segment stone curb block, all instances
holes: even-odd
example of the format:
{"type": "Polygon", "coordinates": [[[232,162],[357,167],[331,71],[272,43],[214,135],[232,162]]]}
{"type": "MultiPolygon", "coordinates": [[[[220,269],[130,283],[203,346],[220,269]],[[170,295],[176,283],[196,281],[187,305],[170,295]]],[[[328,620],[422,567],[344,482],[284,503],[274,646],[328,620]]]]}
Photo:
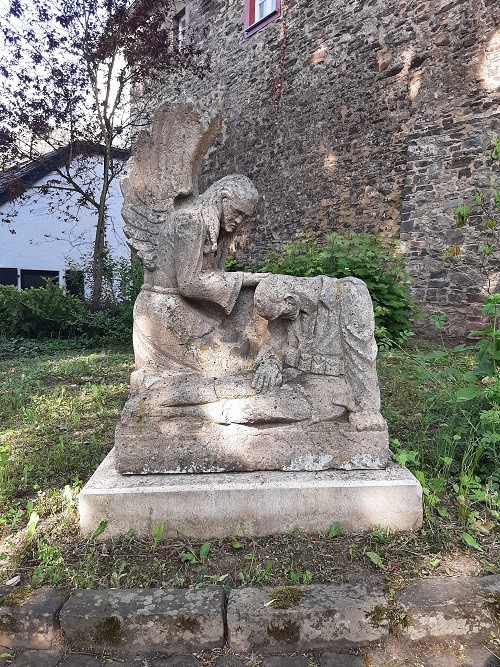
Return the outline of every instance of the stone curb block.
{"type": "MultiPolygon", "coordinates": [[[[466,636],[469,642],[484,643],[492,631],[500,637],[500,574],[485,577],[448,579],[437,578],[417,581],[397,592],[394,601],[388,601],[379,587],[364,585],[325,585],[256,589],[234,589],[229,596],[227,619],[230,647],[239,654],[255,650],[268,653],[315,650],[348,650],[380,641],[388,635],[388,624],[376,620],[389,616],[393,607],[398,615],[406,614],[410,624],[408,628],[396,627],[399,637],[406,642],[462,640],[466,636]],[[266,604],[284,589],[292,592],[292,599],[286,600],[285,609],[266,604]]],[[[219,588],[201,590],[179,589],[90,590],[74,592],[66,603],[69,593],[51,588],[32,590],[0,586],[0,647],[44,650],[60,647],[64,629],[70,646],[76,649],[109,648],[136,654],[154,652],[186,655],[192,652],[221,647],[224,641],[223,591],[219,588]]]]}
{"type": "Polygon", "coordinates": [[[362,646],[381,641],[388,633],[387,627],[378,627],[370,621],[370,615],[387,603],[381,588],[376,586],[343,584],[339,585],[318,585],[261,589],[251,588],[231,591],[228,602],[227,619],[229,646],[236,652],[290,650],[297,646],[302,651],[325,648],[362,646]],[[291,593],[288,601],[286,588],[291,593]],[[274,598],[278,601],[270,604],[274,598]]]}
{"type": "Polygon", "coordinates": [[[57,589],[43,588],[32,591],[28,589],[5,587],[0,587],[0,646],[13,648],[48,649],[60,643],[61,635],[58,615],[68,596],[66,592],[57,589]]]}
{"type": "MultiPolygon", "coordinates": [[[[52,651],[34,650],[28,650],[17,656],[13,661],[8,663],[10,667],[59,667],[63,654],[61,651],[57,652],[52,651]]],[[[91,667],[90,663],[87,667],[91,667]]],[[[64,662],[64,667],[67,667],[64,662]]]]}
{"type": "Polygon", "coordinates": [[[92,648],[96,649],[113,648],[122,652],[149,653],[157,651],[169,654],[182,654],[222,647],[224,640],[223,613],[223,590],[214,588],[205,590],[159,589],[103,590],[85,590],[73,594],[62,610],[60,616],[61,626],[71,647],[75,649],[92,648]]]}
{"type": "Polygon", "coordinates": [[[490,631],[500,634],[500,576],[494,575],[476,578],[444,579],[432,579],[420,580],[397,592],[395,600],[409,616],[410,626],[401,632],[401,637],[413,641],[452,638],[474,637],[476,641],[484,641],[490,637],[490,631]]]}

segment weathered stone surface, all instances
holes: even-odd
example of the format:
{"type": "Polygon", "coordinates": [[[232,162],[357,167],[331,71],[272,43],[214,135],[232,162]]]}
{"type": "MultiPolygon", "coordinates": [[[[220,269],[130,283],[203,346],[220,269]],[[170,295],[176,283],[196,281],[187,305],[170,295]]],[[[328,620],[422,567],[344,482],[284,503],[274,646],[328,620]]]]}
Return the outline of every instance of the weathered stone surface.
{"type": "Polygon", "coordinates": [[[199,667],[199,662],[192,656],[172,656],[168,658],[160,658],[152,660],[152,667],[199,667]]]}
{"type": "Polygon", "coordinates": [[[0,599],[0,645],[14,647],[39,649],[50,648],[59,642],[60,636],[58,617],[58,613],[67,598],[67,594],[63,591],[47,588],[43,588],[32,591],[25,589],[16,588],[9,590],[4,587],[0,599]]]}
{"type": "Polygon", "coordinates": [[[498,654],[498,648],[492,641],[490,650],[486,646],[466,647],[463,650],[463,658],[462,667],[500,667],[500,658],[498,654]]]}
{"type": "Polygon", "coordinates": [[[246,667],[246,666],[250,658],[243,656],[222,656],[217,659],[215,667],[246,667]]]}
{"type": "MultiPolygon", "coordinates": [[[[468,644],[466,636],[449,641],[440,641],[432,643],[424,642],[409,643],[407,638],[397,639],[391,636],[383,646],[375,648],[368,648],[363,651],[364,665],[368,664],[373,667],[500,667],[500,661],[495,655],[496,651],[493,642],[488,649],[487,643],[481,641],[480,645],[476,645],[472,642],[468,644]]],[[[343,667],[341,662],[338,667],[343,667]]]]}
{"type": "Polygon", "coordinates": [[[262,667],[307,667],[311,664],[309,658],[303,655],[278,655],[274,656],[264,656],[262,663],[262,667]]]}
{"type": "Polygon", "coordinates": [[[311,664],[311,659],[304,655],[291,655],[287,654],[275,655],[258,655],[251,653],[251,654],[232,656],[223,656],[218,659],[215,667],[246,667],[256,665],[259,667],[309,667],[311,664]]]}
{"type": "Polygon", "coordinates": [[[22,652],[14,658],[10,664],[13,667],[55,667],[59,665],[63,654],[59,651],[32,650],[28,650],[22,652]]]}
{"type": "Polygon", "coordinates": [[[327,652],[329,653],[322,653],[319,659],[319,667],[365,667],[366,663],[363,655],[355,655],[327,652]]]}
{"type": "Polygon", "coordinates": [[[437,579],[420,580],[397,592],[396,599],[410,616],[411,624],[407,629],[401,631],[402,635],[413,641],[467,637],[469,641],[489,638],[491,631],[500,632],[500,621],[498,611],[498,601],[500,593],[500,576],[495,575],[481,578],[437,579]]]}
{"type": "Polygon", "coordinates": [[[385,470],[363,471],[326,471],[315,473],[264,472],[191,475],[173,475],[123,476],[116,473],[112,451],[81,492],[79,498],[80,529],[86,534],[92,533],[102,520],[109,522],[102,538],[124,534],[131,528],[138,534],[148,534],[152,526],[163,523],[166,535],[174,537],[177,533],[203,539],[239,534],[244,524],[245,534],[263,535],[292,530],[296,525],[303,532],[327,530],[334,521],[339,521],[345,531],[360,532],[378,525],[393,530],[410,530],[420,528],[422,520],[421,487],[408,470],[392,464],[385,470]]]}
{"type": "Polygon", "coordinates": [[[139,654],[135,654],[131,656],[123,653],[115,653],[114,651],[109,653],[106,659],[105,667],[156,667],[154,660],[150,655],[139,654]]]}
{"type": "MultiPolygon", "coordinates": [[[[226,472],[245,472],[261,470],[314,471],[333,469],[356,470],[386,468],[389,450],[387,429],[380,431],[358,431],[347,422],[339,423],[276,425],[270,428],[257,424],[251,426],[236,424],[222,426],[212,422],[169,420],[167,429],[155,415],[146,415],[137,429],[137,411],[144,408],[140,399],[136,402],[130,401],[126,409],[128,413],[117,430],[116,449],[118,459],[118,471],[123,474],[136,474],[226,472]]],[[[288,409],[295,397],[282,388],[280,397],[289,400],[288,409]]],[[[233,408],[228,401],[220,406],[222,412],[233,408]]],[[[233,406],[238,412],[246,406],[233,406]]],[[[216,403],[205,410],[219,408],[216,403]]],[[[287,404],[282,410],[286,414],[287,404]]],[[[308,408],[308,401],[303,399],[308,408]]]]}
{"type": "Polygon", "coordinates": [[[97,590],[81,591],[73,594],[60,613],[61,626],[71,647],[76,649],[113,647],[116,651],[143,652],[160,651],[169,654],[183,654],[197,650],[210,649],[223,645],[222,605],[223,597],[221,589],[191,590],[169,589],[133,589],[129,590],[97,590]]]}
{"type": "Polygon", "coordinates": [[[356,278],[302,277],[224,271],[224,261],[231,238],[244,219],[252,215],[259,195],[249,178],[239,175],[225,176],[199,195],[197,181],[201,159],[215,139],[215,125],[208,115],[191,104],[161,105],[156,111],[150,132],[140,133],[136,151],[123,182],[125,231],[132,248],[136,250],[145,267],[144,285],[134,307],[134,347],[137,369],[129,398],[116,431],[115,443],[118,471],[124,474],[189,473],[264,470],[382,469],[388,461],[388,428],[380,412],[380,395],[377,377],[373,305],[366,285],[356,278]]]}
{"type": "Polygon", "coordinates": [[[381,590],[374,586],[352,585],[345,584],[336,586],[314,585],[306,587],[287,587],[285,594],[282,589],[244,589],[231,591],[228,602],[227,618],[229,646],[237,652],[257,650],[269,653],[280,649],[289,651],[298,648],[305,650],[331,648],[335,646],[365,645],[379,641],[387,635],[387,630],[373,625],[368,618],[376,607],[386,602],[381,590]],[[275,609],[268,603],[272,600],[280,600],[283,608],[275,609]]]}
{"type": "MultiPolygon", "coordinates": [[[[97,656],[93,657],[88,655],[80,655],[72,654],[65,658],[62,662],[60,667],[100,667],[101,663],[98,661],[97,656]]],[[[122,667],[122,663],[116,663],[117,667],[122,667]]],[[[112,667],[112,662],[110,667],[112,667]]]]}

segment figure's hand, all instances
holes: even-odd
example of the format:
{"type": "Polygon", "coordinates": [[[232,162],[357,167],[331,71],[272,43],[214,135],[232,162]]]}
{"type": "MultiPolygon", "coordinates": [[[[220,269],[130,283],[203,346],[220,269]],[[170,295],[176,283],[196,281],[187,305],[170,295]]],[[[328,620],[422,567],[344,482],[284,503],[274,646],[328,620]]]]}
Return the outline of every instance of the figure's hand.
{"type": "Polygon", "coordinates": [[[261,280],[272,275],[269,273],[257,273],[243,272],[243,280],[242,285],[243,287],[252,286],[257,286],[261,280]]]}
{"type": "Polygon", "coordinates": [[[280,367],[277,361],[273,359],[268,359],[263,361],[257,366],[254,377],[252,382],[252,386],[257,393],[264,393],[278,386],[282,386],[282,375],[280,367]]]}

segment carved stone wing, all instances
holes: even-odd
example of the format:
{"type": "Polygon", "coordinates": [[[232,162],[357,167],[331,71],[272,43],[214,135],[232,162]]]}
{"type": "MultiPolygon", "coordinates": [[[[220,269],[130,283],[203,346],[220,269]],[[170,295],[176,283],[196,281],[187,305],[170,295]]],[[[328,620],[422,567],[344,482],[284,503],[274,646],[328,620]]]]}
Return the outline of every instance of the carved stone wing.
{"type": "Polygon", "coordinates": [[[175,200],[198,195],[198,180],[202,160],[213,143],[220,129],[220,115],[212,116],[191,104],[165,104],[159,106],[154,115],[151,132],[142,131],[138,138],[136,151],[130,162],[127,176],[122,179],[121,185],[124,198],[122,213],[125,222],[124,231],[130,246],[135,249],[148,270],[156,269],[156,253],[159,229],[158,225],[166,220],[168,213],[172,210],[175,200]]]}

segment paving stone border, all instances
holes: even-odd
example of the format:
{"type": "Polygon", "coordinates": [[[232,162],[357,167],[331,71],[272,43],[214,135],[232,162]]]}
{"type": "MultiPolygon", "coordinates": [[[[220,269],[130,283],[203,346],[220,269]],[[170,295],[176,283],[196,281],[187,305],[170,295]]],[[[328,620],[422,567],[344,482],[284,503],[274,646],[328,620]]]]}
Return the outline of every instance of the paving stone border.
{"type": "MultiPolygon", "coordinates": [[[[256,651],[266,656],[263,664],[278,667],[280,660],[269,654],[322,651],[321,666],[336,665],[336,653],[352,654],[364,647],[382,645],[395,635],[407,645],[417,646],[422,642],[466,639],[469,644],[484,644],[494,634],[500,638],[500,574],[477,578],[433,579],[417,580],[389,598],[379,585],[364,583],[356,585],[321,585],[234,589],[225,601],[223,588],[195,589],[126,589],[81,590],[70,593],[54,589],[29,589],[0,587],[0,645],[14,650],[25,649],[12,664],[21,667],[30,667],[30,652],[43,649],[43,660],[33,663],[34,667],[73,666],[84,664],[78,655],[62,658],[63,651],[114,651],[126,656],[157,653],[165,656],[163,664],[190,665],[190,654],[223,647],[226,641],[232,652],[246,654],[256,651]]],[[[221,660],[220,665],[238,665],[238,657],[231,656],[221,660]]],[[[287,664],[302,667],[304,661],[299,655],[287,664]]],[[[349,664],[358,665],[357,656],[350,656],[349,664]]]]}

